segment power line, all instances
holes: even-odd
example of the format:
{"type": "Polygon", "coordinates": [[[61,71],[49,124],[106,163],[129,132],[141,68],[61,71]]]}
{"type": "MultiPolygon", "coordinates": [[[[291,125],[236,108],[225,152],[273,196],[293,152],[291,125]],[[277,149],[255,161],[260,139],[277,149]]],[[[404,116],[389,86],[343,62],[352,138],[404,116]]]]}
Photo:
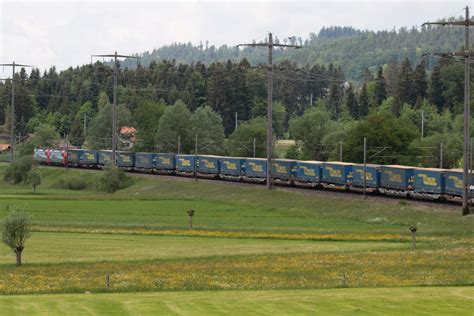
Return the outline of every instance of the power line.
{"type": "Polygon", "coordinates": [[[112,155],[113,165],[115,166],[117,162],[116,160],[117,132],[117,116],[116,112],[117,104],[117,85],[118,67],[117,58],[134,58],[138,59],[138,57],[134,56],[120,55],[116,52],[113,54],[91,55],[91,62],[93,57],[114,57],[114,86],[113,95],[112,128],[112,155]]]}
{"type": "Polygon", "coordinates": [[[240,44],[236,47],[246,46],[255,47],[268,47],[268,68],[267,95],[268,99],[267,112],[267,175],[266,184],[268,189],[272,188],[272,165],[273,150],[272,146],[273,138],[272,128],[273,100],[273,51],[275,47],[288,48],[293,48],[298,49],[303,46],[280,44],[274,43],[271,31],[268,36],[268,43],[262,43],[240,44]]]}
{"type": "Polygon", "coordinates": [[[15,137],[15,68],[16,66],[23,67],[34,67],[30,65],[20,64],[18,64],[13,61],[11,64],[0,64],[0,66],[8,66],[12,67],[12,76],[11,80],[12,84],[11,99],[11,111],[10,116],[11,114],[10,121],[10,139],[11,161],[15,160],[14,159],[15,137]]]}
{"type": "MultiPolygon", "coordinates": [[[[425,23],[421,26],[430,25],[453,26],[465,26],[464,51],[451,53],[451,55],[464,57],[464,133],[463,156],[463,190],[462,203],[463,215],[466,215],[470,213],[469,204],[468,205],[469,200],[468,195],[470,190],[469,187],[471,172],[469,164],[470,150],[470,104],[470,59],[471,55],[469,43],[469,27],[474,25],[474,23],[470,20],[469,7],[465,6],[465,19],[461,21],[456,21],[450,22],[448,21],[432,22],[425,23]]],[[[446,54],[433,53],[429,55],[437,55],[446,56],[446,54]]]]}

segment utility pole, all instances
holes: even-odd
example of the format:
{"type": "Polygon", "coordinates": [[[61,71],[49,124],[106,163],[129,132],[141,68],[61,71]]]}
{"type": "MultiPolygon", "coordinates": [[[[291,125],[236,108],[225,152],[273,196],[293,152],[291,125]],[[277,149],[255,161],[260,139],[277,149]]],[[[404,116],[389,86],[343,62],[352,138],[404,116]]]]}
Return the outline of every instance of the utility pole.
{"type": "Polygon", "coordinates": [[[194,176],[196,182],[198,180],[197,173],[197,169],[198,151],[198,135],[196,132],[195,137],[195,146],[194,155],[195,153],[194,162],[194,176]]]}
{"type": "Polygon", "coordinates": [[[69,168],[69,158],[68,154],[69,146],[69,136],[67,133],[66,138],[66,158],[65,156],[66,169],[68,172],[69,168]]]}
{"type": "Polygon", "coordinates": [[[424,135],[424,110],[421,110],[421,139],[423,139],[424,135]]]}
{"type": "Polygon", "coordinates": [[[471,188],[472,184],[472,172],[473,158],[473,154],[472,150],[473,146],[473,140],[471,137],[470,142],[470,150],[469,169],[468,184],[469,192],[469,200],[468,198],[469,207],[472,207],[472,192],[471,188]]]}
{"type": "Polygon", "coordinates": [[[267,43],[262,43],[240,44],[236,47],[244,46],[257,47],[268,47],[268,60],[267,83],[267,96],[268,100],[267,109],[267,177],[266,181],[267,189],[272,189],[272,169],[273,147],[272,140],[273,135],[272,130],[273,94],[273,51],[274,47],[282,47],[299,49],[303,46],[294,45],[278,44],[273,42],[273,36],[270,31],[267,43]]]}
{"type": "Polygon", "coordinates": [[[91,55],[91,59],[94,57],[114,57],[114,83],[113,96],[112,119],[112,157],[113,165],[116,166],[117,162],[116,158],[117,138],[117,116],[116,112],[117,106],[117,88],[118,66],[118,58],[132,58],[139,59],[136,56],[120,55],[116,52],[113,54],[91,55]]]}
{"type": "Polygon", "coordinates": [[[364,143],[363,160],[364,165],[363,168],[363,198],[366,199],[366,161],[367,143],[367,139],[368,138],[364,137],[364,143]]]}
{"type": "Polygon", "coordinates": [[[238,112],[235,112],[235,131],[237,131],[238,127],[238,112]]]}
{"type": "Polygon", "coordinates": [[[84,121],[83,134],[85,139],[87,127],[87,122],[86,124],[87,120],[87,113],[84,113],[84,121]]]}
{"type": "Polygon", "coordinates": [[[15,68],[16,66],[23,67],[34,67],[30,65],[18,64],[13,61],[11,64],[0,64],[0,66],[8,66],[12,67],[12,76],[11,99],[10,120],[10,132],[11,160],[13,163],[14,159],[15,139],[15,103],[15,68]]]}
{"type": "Polygon", "coordinates": [[[463,157],[464,162],[463,167],[463,185],[462,208],[462,214],[466,215],[470,213],[468,201],[469,191],[469,173],[470,133],[469,129],[470,121],[470,59],[471,55],[469,41],[469,27],[474,25],[474,23],[470,20],[469,7],[466,6],[465,11],[465,19],[462,21],[446,22],[428,22],[423,24],[422,26],[427,25],[456,26],[465,26],[464,51],[456,52],[448,54],[438,53],[432,53],[427,55],[436,56],[459,56],[464,58],[464,134],[463,157]]]}

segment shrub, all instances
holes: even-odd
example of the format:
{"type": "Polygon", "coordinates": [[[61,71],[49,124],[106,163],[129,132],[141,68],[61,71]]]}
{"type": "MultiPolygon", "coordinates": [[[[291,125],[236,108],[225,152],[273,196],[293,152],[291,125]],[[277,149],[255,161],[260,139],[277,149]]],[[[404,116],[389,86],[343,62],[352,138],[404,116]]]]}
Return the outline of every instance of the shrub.
{"type": "Polygon", "coordinates": [[[84,190],[88,188],[89,186],[88,182],[86,180],[79,176],[71,175],[67,175],[61,178],[60,178],[57,184],[58,187],[63,189],[72,190],[84,190]]]}
{"type": "Polygon", "coordinates": [[[132,178],[124,173],[123,171],[116,167],[112,166],[107,166],[104,171],[97,176],[96,181],[96,186],[98,190],[110,193],[114,193],[116,191],[130,186],[133,182],[132,178]]]}
{"type": "Polygon", "coordinates": [[[28,173],[27,178],[27,183],[31,185],[35,193],[36,193],[36,187],[40,185],[41,183],[41,178],[40,174],[35,171],[36,170],[32,170],[28,173]]]}
{"type": "Polygon", "coordinates": [[[296,159],[294,160],[300,159],[300,153],[299,149],[297,145],[293,145],[287,150],[286,154],[286,158],[289,159],[296,159]]]}
{"type": "Polygon", "coordinates": [[[34,164],[34,159],[30,156],[25,156],[11,163],[6,170],[4,176],[4,181],[15,184],[22,183],[26,183],[28,180],[28,174],[31,170],[34,164]]]}

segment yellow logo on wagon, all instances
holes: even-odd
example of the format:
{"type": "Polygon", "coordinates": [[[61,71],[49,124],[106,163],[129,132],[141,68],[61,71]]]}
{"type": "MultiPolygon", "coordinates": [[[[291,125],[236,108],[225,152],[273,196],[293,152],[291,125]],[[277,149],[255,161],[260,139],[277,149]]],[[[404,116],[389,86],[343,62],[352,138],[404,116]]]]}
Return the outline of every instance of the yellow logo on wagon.
{"type": "Polygon", "coordinates": [[[283,166],[278,164],[274,164],[276,172],[279,173],[281,173],[286,174],[287,172],[286,166],[283,166]]]}
{"type": "Polygon", "coordinates": [[[301,169],[303,169],[303,172],[305,176],[312,176],[312,177],[316,176],[314,169],[308,168],[305,166],[300,166],[301,169]]]}
{"type": "Polygon", "coordinates": [[[252,162],[250,162],[249,165],[252,171],[257,172],[263,172],[263,168],[262,165],[257,164],[252,162]]]}
{"type": "Polygon", "coordinates": [[[329,175],[332,177],[340,177],[338,178],[342,177],[342,173],[341,170],[335,169],[331,167],[327,167],[325,168],[329,171],[329,175]]]}
{"type": "Polygon", "coordinates": [[[167,157],[159,157],[159,161],[160,160],[162,164],[171,165],[171,159],[167,157]]]}
{"type": "MultiPolygon", "coordinates": [[[[365,180],[369,181],[373,181],[374,180],[373,173],[368,171],[366,171],[365,176],[365,180]]],[[[356,172],[359,173],[360,173],[360,176],[363,180],[364,176],[364,170],[362,169],[356,169],[356,172]]]]}
{"type": "Polygon", "coordinates": [[[437,182],[435,177],[429,177],[428,175],[424,174],[418,174],[418,177],[422,178],[423,184],[429,186],[437,186],[437,182]]]}
{"type": "Polygon", "coordinates": [[[178,160],[180,161],[182,166],[189,167],[191,166],[191,161],[187,159],[181,158],[178,160]]]}
{"type": "Polygon", "coordinates": [[[215,169],[216,167],[214,162],[213,161],[203,160],[204,164],[205,167],[211,169],[215,169]]]}
{"type": "Polygon", "coordinates": [[[401,183],[403,182],[402,177],[400,173],[395,173],[391,171],[384,171],[385,173],[389,175],[389,180],[392,182],[396,182],[401,183]]]}
{"type": "Polygon", "coordinates": [[[462,179],[458,178],[460,177],[454,176],[449,176],[448,179],[453,181],[455,187],[461,189],[463,188],[463,183],[462,179]]]}
{"type": "Polygon", "coordinates": [[[237,170],[237,167],[236,163],[231,162],[227,161],[222,162],[225,164],[227,169],[232,170],[237,170]]]}

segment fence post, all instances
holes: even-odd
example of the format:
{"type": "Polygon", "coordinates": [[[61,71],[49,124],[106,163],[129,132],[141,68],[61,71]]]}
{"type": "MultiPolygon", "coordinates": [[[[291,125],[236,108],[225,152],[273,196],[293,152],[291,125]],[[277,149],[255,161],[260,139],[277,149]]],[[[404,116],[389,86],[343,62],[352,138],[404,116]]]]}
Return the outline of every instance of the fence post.
{"type": "Polygon", "coordinates": [[[411,225],[413,226],[410,226],[409,230],[411,231],[412,235],[412,250],[415,250],[416,248],[416,235],[417,227],[415,225],[411,225]]]}
{"type": "Polygon", "coordinates": [[[187,211],[188,215],[188,221],[189,229],[192,230],[193,228],[192,218],[193,218],[195,212],[192,208],[191,210],[187,211]]]}
{"type": "Polygon", "coordinates": [[[105,278],[105,283],[106,289],[109,289],[110,287],[110,276],[109,272],[107,272],[105,278]]]}

